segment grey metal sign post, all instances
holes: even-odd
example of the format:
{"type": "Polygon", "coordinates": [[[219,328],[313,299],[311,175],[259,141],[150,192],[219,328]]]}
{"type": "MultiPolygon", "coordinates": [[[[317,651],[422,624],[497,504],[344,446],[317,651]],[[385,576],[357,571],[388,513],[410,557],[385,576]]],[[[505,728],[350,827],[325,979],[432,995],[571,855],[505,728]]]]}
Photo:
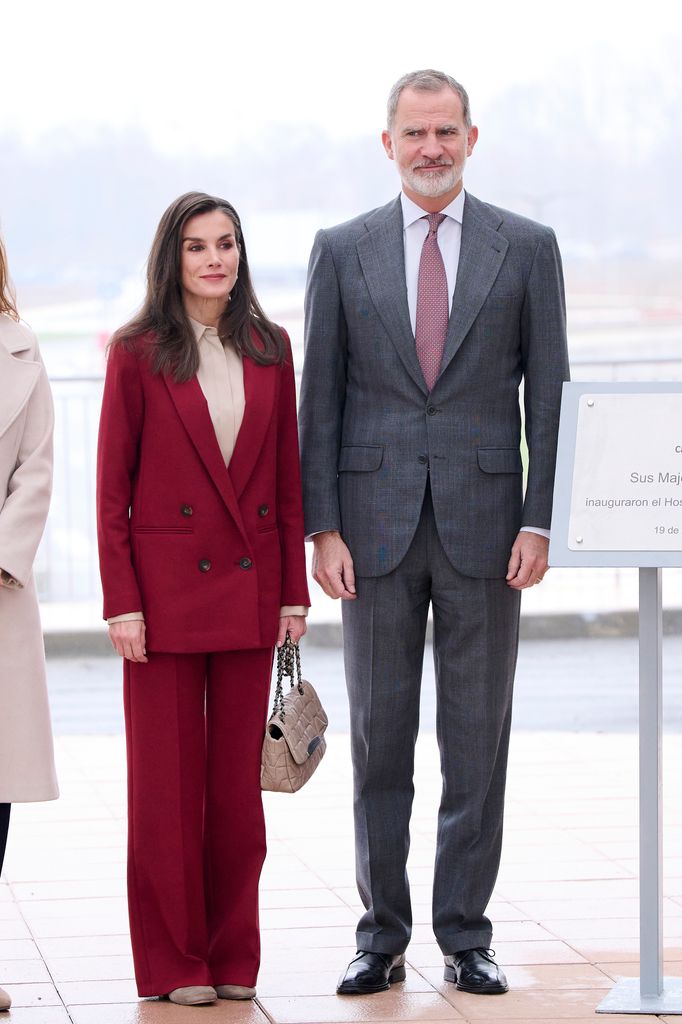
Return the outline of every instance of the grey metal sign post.
{"type": "Polygon", "coordinates": [[[595,567],[639,567],[639,805],[640,853],[640,977],[620,980],[597,1008],[597,1013],[682,1014],[682,979],[663,977],[662,810],[662,567],[682,566],[682,383],[611,383],[594,382],[564,384],[550,548],[549,565],[595,567]]]}

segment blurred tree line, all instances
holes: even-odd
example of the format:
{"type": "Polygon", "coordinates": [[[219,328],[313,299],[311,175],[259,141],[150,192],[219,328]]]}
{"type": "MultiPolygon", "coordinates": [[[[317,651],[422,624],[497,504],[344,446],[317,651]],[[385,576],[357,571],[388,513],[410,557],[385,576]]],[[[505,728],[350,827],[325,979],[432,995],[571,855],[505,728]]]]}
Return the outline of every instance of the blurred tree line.
{"type": "MultiPolygon", "coordinates": [[[[30,143],[2,130],[0,121],[0,226],[9,249],[14,278],[19,288],[53,287],[72,294],[115,292],[122,279],[140,269],[159,215],[173,197],[192,188],[228,197],[241,214],[248,232],[249,217],[272,218],[293,267],[303,275],[310,241],[310,221],[329,224],[381,204],[398,192],[398,179],[380,144],[380,124],[375,137],[337,138],[312,126],[275,124],[251,140],[225,138],[224,153],[208,156],[159,152],[140,131],[60,130],[30,143]],[[306,228],[298,230],[298,218],[306,213],[306,228]]],[[[484,109],[473,109],[482,134],[465,173],[465,185],[479,197],[554,226],[567,262],[584,263],[605,275],[611,263],[660,267],[665,277],[682,266],[682,120],[679,115],[682,78],[676,66],[666,65],[666,70],[643,81],[600,69],[558,77],[545,88],[516,85],[484,109]]],[[[267,253],[259,252],[259,262],[267,265],[267,253]]]]}

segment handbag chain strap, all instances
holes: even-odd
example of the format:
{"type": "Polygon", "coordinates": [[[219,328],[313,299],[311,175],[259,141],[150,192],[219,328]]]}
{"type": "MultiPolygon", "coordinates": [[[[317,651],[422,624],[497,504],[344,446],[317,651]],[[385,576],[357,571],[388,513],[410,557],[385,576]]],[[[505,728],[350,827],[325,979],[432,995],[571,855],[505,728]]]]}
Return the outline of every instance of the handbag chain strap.
{"type": "Polygon", "coordinates": [[[285,718],[283,684],[283,676],[290,678],[290,691],[296,684],[300,694],[303,694],[299,644],[292,641],[288,633],[284,643],[277,651],[277,679],[273,706],[271,717],[277,715],[282,722],[285,718]]]}

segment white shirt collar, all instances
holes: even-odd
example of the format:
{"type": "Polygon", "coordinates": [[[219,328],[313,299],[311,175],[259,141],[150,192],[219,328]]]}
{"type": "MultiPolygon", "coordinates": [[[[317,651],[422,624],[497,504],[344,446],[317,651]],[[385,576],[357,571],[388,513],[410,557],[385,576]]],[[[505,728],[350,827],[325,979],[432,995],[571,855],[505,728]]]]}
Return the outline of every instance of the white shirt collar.
{"type": "MultiPolygon", "coordinates": [[[[427,212],[415,203],[402,191],[400,196],[403,218],[403,227],[406,229],[418,220],[428,215],[427,212]]],[[[462,224],[465,198],[465,190],[462,188],[459,193],[452,202],[441,211],[445,215],[462,224]]]]}
{"type": "Polygon", "coordinates": [[[218,336],[216,328],[204,325],[188,316],[189,321],[194,333],[197,344],[205,337],[209,339],[217,338],[218,336]]]}

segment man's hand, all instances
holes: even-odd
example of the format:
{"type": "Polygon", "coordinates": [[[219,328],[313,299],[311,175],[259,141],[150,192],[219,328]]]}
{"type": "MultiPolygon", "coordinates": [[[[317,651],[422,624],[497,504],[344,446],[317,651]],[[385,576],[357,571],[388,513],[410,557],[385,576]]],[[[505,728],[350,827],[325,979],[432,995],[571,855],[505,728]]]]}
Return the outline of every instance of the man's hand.
{"type": "Polygon", "coordinates": [[[130,620],[113,623],[109,626],[109,636],[112,644],[119,655],[132,661],[143,663],[147,662],[145,643],[145,623],[141,620],[130,620]]]}
{"type": "Polygon", "coordinates": [[[548,569],[548,554],[549,540],[542,535],[527,531],[522,531],[518,535],[512,549],[506,579],[509,586],[515,589],[524,589],[542,581],[548,569]]]}
{"type": "Polygon", "coordinates": [[[313,576],[327,595],[335,599],[352,600],[356,599],[355,580],[352,557],[349,550],[338,531],[326,531],[313,536],[314,550],[312,565],[313,576]]]}
{"type": "Polygon", "coordinates": [[[278,636],[276,644],[278,648],[283,645],[288,631],[292,641],[296,644],[307,631],[306,616],[294,615],[289,616],[281,616],[279,619],[279,627],[278,636]]]}

